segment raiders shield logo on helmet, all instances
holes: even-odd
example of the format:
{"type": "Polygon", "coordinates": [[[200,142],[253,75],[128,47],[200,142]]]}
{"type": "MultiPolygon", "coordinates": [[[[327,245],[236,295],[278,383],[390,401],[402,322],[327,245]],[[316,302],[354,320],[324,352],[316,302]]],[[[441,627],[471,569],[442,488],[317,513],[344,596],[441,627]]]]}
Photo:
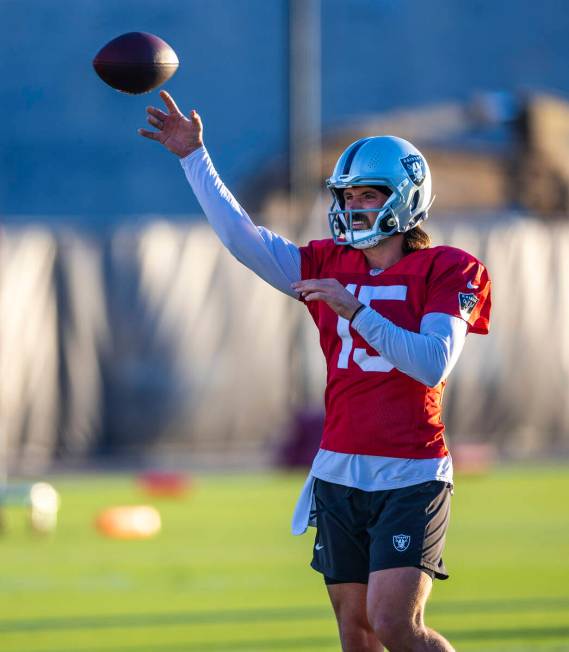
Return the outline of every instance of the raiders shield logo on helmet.
{"type": "Polygon", "coordinates": [[[409,547],[411,538],[410,535],[403,534],[393,535],[393,544],[395,549],[399,552],[404,552],[409,547]]]}
{"type": "Polygon", "coordinates": [[[426,176],[426,168],[424,159],[418,155],[413,154],[401,159],[401,162],[410,178],[416,186],[421,186],[426,176]]]}

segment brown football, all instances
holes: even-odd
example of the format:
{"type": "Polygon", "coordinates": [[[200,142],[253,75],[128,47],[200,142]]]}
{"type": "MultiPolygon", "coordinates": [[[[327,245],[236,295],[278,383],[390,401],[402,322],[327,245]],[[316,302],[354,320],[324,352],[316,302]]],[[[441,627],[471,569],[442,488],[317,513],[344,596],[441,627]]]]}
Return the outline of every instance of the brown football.
{"type": "Polygon", "coordinates": [[[100,78],[114,89],[131,94],[141,94],[151,91],[169,80],[177,70],[179,63],[176,53],[165,41],[153,34],[142,32],[129,32],[117,37],[105,45],[97,54],[93,60],[93,67],[100,78]]]}

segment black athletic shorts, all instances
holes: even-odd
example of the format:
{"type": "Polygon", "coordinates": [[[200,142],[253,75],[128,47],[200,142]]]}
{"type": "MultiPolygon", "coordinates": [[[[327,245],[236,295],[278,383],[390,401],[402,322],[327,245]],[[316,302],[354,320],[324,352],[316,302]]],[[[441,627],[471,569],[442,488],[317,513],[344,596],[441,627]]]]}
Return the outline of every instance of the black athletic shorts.
{"type": "Polygon", "coordinates": [[[324,575],[327,583],[355,582],[368,584],[368,575],[374,571],[402,567],[416,567],[422,569],[433,578],[448,579],[448,574],[442,560],[442,555],[450,514],[451,485],[441,481],[431,481],[398,489],[369,492],[316,479],[314,487],[317,526],[317,530],[311,567],[324,575]]]}

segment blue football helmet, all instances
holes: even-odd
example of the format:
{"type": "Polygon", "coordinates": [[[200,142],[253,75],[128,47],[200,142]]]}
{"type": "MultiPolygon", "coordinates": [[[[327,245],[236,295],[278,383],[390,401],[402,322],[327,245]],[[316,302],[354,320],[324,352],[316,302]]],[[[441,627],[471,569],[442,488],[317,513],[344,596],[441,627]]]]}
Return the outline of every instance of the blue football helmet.
{"type": "Polygon", "coordinates": [[[431,174],[425,158],[410,142],[394,136],[380,136],[361,139],[351,144],[338,159],[331,177],[325,182],[334,197],[328,216],[331,232],[336,244],[349,245],[357,249],[366,249],[377,245],[380,241],[398,233],[403,233],[415,227],[428,218],[428,211],[432,203],[431,194],[431,174]],[[354,186],[375,186],[390,197],[381,208],[345,210],[343,190],[354,186]],[[374,213],[378,213],[370,229],[354,230],[351,225],[358,213],[374,213]]]}

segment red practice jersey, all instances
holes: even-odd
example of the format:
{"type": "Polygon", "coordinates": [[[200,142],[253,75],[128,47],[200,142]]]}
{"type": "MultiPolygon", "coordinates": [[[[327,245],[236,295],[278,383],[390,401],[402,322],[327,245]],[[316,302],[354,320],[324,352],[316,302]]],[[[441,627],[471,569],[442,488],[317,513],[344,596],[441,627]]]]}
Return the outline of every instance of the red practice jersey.
{"type": "MultiPolygon", "coordinates": [[[[326,417],[321,448],[335,452],[415,459],[441,457],[448,454],[444,439],[444,425],[441,418],[441,403],[446,380],[433,389],[396,369],[323,301],[314,301],[306,304],[320,332],[320,341],[327,363],[327,383],[325,395],[326,417]]],[[[350,247],[337,245],[330,239],[311,242],[300,249],[302,279],[321,278],[336,278],[364,304],[368,305],[398,326],[419,333],[422,317],[429,313],[444,313],[467,321],[469,332],[484,334],[488,332],[490,308],[490,281],[485,267],[473,256],[459,249],[443,246],[420,250],[407,255],[379,275],[369,268],[363,253],[350,247]]]]}

